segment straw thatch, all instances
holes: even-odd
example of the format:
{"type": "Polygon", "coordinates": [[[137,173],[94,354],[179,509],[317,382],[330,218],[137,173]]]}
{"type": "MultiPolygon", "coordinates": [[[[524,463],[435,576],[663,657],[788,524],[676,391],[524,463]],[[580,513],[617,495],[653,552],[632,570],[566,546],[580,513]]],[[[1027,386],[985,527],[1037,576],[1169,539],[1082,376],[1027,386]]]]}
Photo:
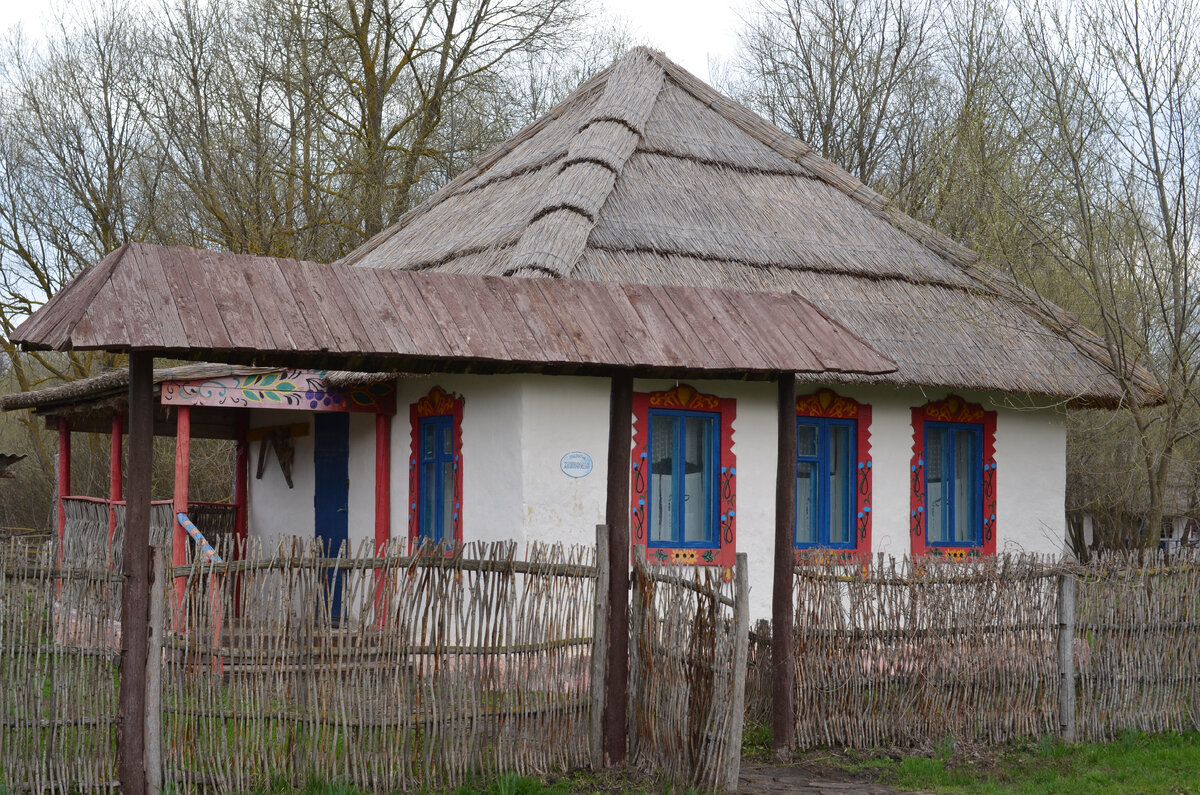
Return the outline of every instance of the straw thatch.
{"type": "MultiPolygon", "coordinates": [[[[1123,397],[1100,341],[1069,314],[1026,294],[1011,281],[981,268],[976,254],[888,206],[882,197],[750,111],[726,98],[655,51],[639,47],[578,88],[563,104],[491,153],[441,191],[344,259],[350,265],[486,275],[533,276],[800,292],[900,366],[889,375],[832,375],[830,380],[935,386],[1047,395],[1086,405],[1114,405],[1123,397]]],[[[1141,401],[1157,401],[1161,393],[1149,374],[1135,371],[1141,401]]]]}

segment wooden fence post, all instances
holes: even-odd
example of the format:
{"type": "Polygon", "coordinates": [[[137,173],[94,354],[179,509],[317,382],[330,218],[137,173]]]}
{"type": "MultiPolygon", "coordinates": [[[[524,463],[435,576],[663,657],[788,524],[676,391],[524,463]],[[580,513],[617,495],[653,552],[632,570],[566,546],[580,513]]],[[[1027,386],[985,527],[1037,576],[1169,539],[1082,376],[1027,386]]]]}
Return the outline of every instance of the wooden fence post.
{"type": "Polygon", "coordinates": [[[739,783],[741,749],[745,710],[745,690],[747,674],[749,639],[748,570],[746,553],[737,553],[735,567],[735,601],[734,618],[735,650],[733,664],[732,700],[732,719],[729,738],[728,765],[725,774],[724,790],[728,792],[736,792],[739,783]]]}
{"type": "Polygon", "coordinates": [[[605,674],[609,572],[608,533],[607,525],[599,523],[596,527],[596,555],[597,575],[594,600],[594,635],[591,665],[592,704],[590,734],[590,758],[593,769],[600,769],[604,767],[603,730],[603,712],[605,701],[605,674]]]}
{"type": "Polygon", "coordinates": [[[1076,577],[1070,573],[1061,573],[1058,578],[1058,657],[1059,679],[1059,721],[1060,735],[1065,743],[1075,743],[1075,722],[1076,692],[1074,654],[1076,594],[1076,577]]]}
{"type": "Polygon", "coordinates": [[[795,608],[793,603],[796,467],[797,436],[796,419],[796,386],[794,373],[783,373],[778,376],[778,445],[775,511],[776,517],[772,603],[772,722],[774,755],[781,761],[790,757],[795,735],[795,721],[793,697],[795,670],[793,627],[795,608]]]}
{"type": "Polygon", "coordinates": [[[145,688],[145,762],[147,795],[156,795],[162,790],[162,761],[161,678],[165,604],[163,579],[165,555],[161,547],[152,547],[149,581],[150,594],[149,607],[149,636],[147,654],[145,688]]]}

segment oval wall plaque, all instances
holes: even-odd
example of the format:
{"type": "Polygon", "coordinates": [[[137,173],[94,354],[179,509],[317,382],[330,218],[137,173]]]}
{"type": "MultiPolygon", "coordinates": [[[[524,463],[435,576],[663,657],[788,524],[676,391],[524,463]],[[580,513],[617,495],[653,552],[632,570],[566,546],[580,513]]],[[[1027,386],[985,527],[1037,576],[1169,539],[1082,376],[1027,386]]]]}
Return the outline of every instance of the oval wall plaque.
{"type": "Polygon", "coordinates": [[[569,452],[564,455],[560,461],[560,467],[563,473],[573,478],[580,478],[589,474],[593,468],[593,460],[589,454],[582,452],[569,452]]]}

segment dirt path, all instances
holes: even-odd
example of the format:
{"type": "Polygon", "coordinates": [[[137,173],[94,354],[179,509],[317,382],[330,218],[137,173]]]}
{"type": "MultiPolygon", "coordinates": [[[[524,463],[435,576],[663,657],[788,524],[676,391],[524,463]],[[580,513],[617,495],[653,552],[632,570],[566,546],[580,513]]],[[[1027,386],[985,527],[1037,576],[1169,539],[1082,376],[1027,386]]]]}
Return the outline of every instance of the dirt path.
{"type": "Polygon", "coordinates": [[[742,760],[738,793],[774,795],[793,793],[797,795],[847,795],[851,793],[869,795],[895,795],[899,790],[878,784],[837,777],[827,772],[816,773],[797,766],[776,766],[742,760]]]}

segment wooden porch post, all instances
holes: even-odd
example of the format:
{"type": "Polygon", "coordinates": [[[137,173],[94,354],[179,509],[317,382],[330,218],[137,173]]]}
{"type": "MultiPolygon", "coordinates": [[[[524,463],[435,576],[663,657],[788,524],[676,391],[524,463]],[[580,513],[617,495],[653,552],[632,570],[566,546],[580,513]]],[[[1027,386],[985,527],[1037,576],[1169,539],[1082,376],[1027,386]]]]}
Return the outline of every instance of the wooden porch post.
{"type": "Polygon", "coordinates": [[[127,795],[143,795],[147,790],[148,773],[145,755],[146,682],[150,592],[150,559],[149,536],[151,492],[151,464],[153,435],[152,372],[152,354],[134,351],[129,354],[129,425],[130,447],[126,516],[122,561],[122,571],[125,577],[121,607],[121,651],[119,677],[117,740],[118,774],[121,791],[127,795]]]}
{"type": "MultiPolygon", "coordinates": [[[[177,415],[173,509],[173,514],[188,513],[188,494],[190,467],[190,406],[177,406],[177,415]]],[[[188,535],[176,518],[174,522],[172,540],[172,566],[186,566],[188,535]]],[[[181,610],[185,594],[186,578],[176,577],[174,583],[175,600],[173,605],[174,625],[176,629],[180,628],[183,620],[181,610]]]]}
{"type": "Polygon", "coordinates": [[[65,535],[65,527],[66,523],[64,499],[70,495],[71,487],[71,430],[69,420],[61,416],[58,421],[57,491],[57,527],[59,546],[59,560],[62,560],[62,545],[65,535]]]}
{"type": "MultiPolygon", "coordinates": [[[[390,492],[391,478],[390,471],[391,415],[379,412],[376,416],[375,498],[375,555],[379,557],[383,556],[390,540],[390,515],[391,505],[390,492]]],[[[384,570],[378,567],[375,571],[375,609],[377,625],[382,629],[384,618],[384,570]]]]}
{"type": "Polygon", "coordinates": [[[116,503],[122,499],[122,453],[124,416],[117,412],[112,419],[110,451],[110,511],[108,540],[110,547],[114,539],[117,524],[116,513],[116,503]]]}
{"type": "Polygon", "coordinates": [[[627,741],[628,657],[629,626],[628,619],[630,542],[629,531],[630,505],[630,455],[632,440],[632,375],[626,371],[612,377],[610,400],[610,419],[607,472],[606,522],[609,534],[609,582],[606,625],[607,652],[605,666],[603,721],[603,752],[605,764],[609,766],[623,765],[626,759],[627,741]]]}
{"type": "MultiPolygon", "coordinates": [[[[234,549],[233,556],[235,560],[243,559],[246,553],[248,522],[248,487],[249,447],[248,440],[249,410],[245,408],[238,408],[236,418],[236,435],[234,497],[235,512],[234,527],[234,549]]],[[[242,611],[242,574],[239,572],[234,575],[234,614],[240,618],[242,611]]]]}
{"type": "Polygon", "coordinates": [[[793,590],[797,434],[796,425],[796,379],[793,373],[783,373],[778,376],[778,449],[776,491],[776,521],[772,607],[772,724],[774,753],[777,759],[784,760],[790,756],[795,733],[793,690],[795,675],[793,624],[794,619],[793,590]]]}

